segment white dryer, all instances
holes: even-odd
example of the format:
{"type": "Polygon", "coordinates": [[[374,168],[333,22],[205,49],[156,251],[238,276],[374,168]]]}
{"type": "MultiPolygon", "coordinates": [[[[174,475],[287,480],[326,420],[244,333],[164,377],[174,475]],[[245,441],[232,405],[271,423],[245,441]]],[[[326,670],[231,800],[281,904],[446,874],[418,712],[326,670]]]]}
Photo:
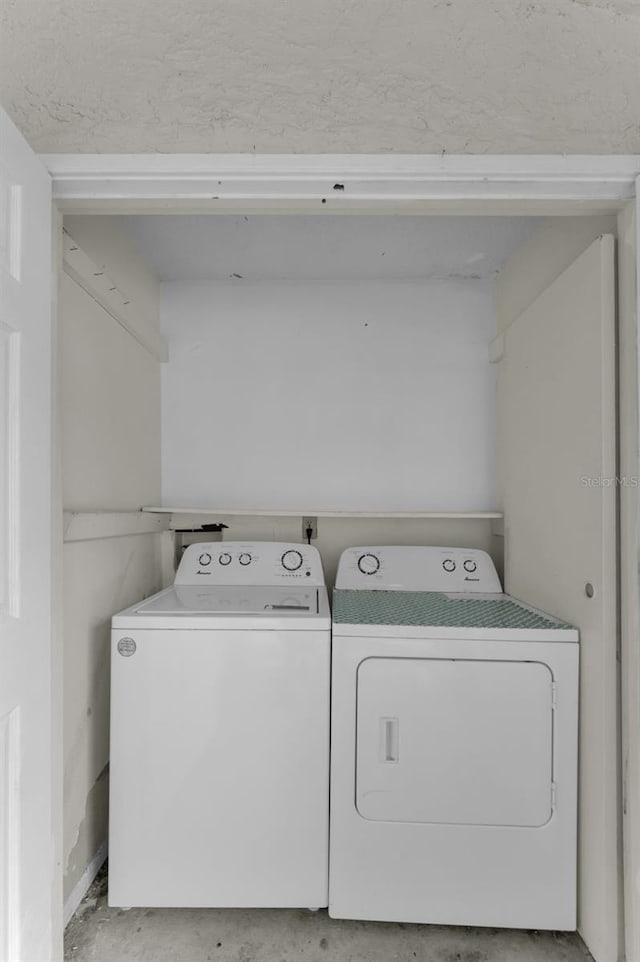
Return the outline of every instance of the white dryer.
{"type": "Polygon", "coordinates": [[[576,928],[576,871],[578,632],[572,627],[503,594],[491,559],[484,551],[433,547],[363,547],[346,550],[340,559],[333,605],[332,729],[329,915],[340,918],[569,930],[576,928]]]}
{"type": "Polygon", "coordinates": [[[183,556],[173,586],[115,616],[112,622],[109,904],[119,906],[327,906],[328,891],[328,830],[330,615],[320,556],[314,547],[295,544],[217,542],[189,546],[183,556]]]}

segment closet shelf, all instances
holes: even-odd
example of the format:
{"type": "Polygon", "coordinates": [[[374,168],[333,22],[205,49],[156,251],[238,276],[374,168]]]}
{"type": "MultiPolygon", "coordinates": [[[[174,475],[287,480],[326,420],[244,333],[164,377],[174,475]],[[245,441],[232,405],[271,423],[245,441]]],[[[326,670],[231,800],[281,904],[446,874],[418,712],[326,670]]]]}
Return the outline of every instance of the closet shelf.
{"type": "Polygon", "coordinates": [[[396,510],[329,510],[310,508],[287,510],[268,508],[194,508],[150,506],[142,508],[143,512],[149,513],[215,517],[251,516],[262,517],[314,517],[356,519],[367,519],[478,519],[482,520],[503,519],[502,512],[485,510],[469,511],[396,510]]]}
{"type": "Polygon", "coordinates": [[[162,517],[153,517],[139,509],[128,511],[89,511],[63,510],[63,539],[65,543],[150,534],[168,530],[170,525],[170,519],[162,517]]]}

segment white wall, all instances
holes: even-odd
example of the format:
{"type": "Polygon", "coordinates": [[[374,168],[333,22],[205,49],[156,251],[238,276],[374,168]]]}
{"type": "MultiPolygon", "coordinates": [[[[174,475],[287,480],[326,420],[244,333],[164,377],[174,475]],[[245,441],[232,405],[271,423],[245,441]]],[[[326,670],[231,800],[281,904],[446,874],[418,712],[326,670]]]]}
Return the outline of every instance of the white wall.
{"type": "MultiPolygon", "coordinates": [[[[67,275],[62,275],[59,296],[60,431],[62,442],[62,481],[64,509],[78,511],[127,511],[156,500],[160,494],[160,364],[67,275]]],[[[161,586],[159,534],[150,534],[65,543],[63,553],[64,713],[64,897],[68,904],[87,868],[106,839],[108,790],[109,650],[110,616],[161,586]]],[[[148,325],[158,327],[158,284],[137,255],[124,231],[110,218],[65,218],[65,226],[73,238],[98,265],[106,267],[120,288],[130,296],[140,318],[148,325]]]]}
{"type": "Polygon", "coordinates": [[[496,331],[490,283],[468,280],[463,282],[341,283],[170,283],[162,285],[162,325],[169,343],[170,361],[163,371],[162,393],[163,455],[163,503],[183,507],[248,507],[382,510],[493,508],[495,500],[494,467],[494,370],[487,362],[487,346],[496,331]]]}
{"type": "MultiPolygon", "coordinates": [[[[517,247],[496,278],[494,290],[495,310],[498,330],[503,333],[513,322],[536,298],[547,287],[602,233],[616,233],[617,227],[615,215],[578,217],[552,217],[544,219],[530,237],[517,247]]],[[[496,456],[498,504],[501,511],[504,507],[503,486],[504,474],[502,440],[506,433],[504,419],[509,417],[509,406],[502,402],[502,383],[499,364],[497,370],[497,423],[496,456]]]]}
{"type": "Polygon", "coordinates": [[[64,897],[66,902],[90,863],[107,838],[108,812],[109,713],[110,683],[109,645],[111,616],[116,612],[151,594],[161,586],[158,534],[70,543],[64,545],[64,718],[64,897]]]}
{"type": "Polygon", "coordinates": [[[544,219],[533,233],[516,248],[496,279],[495,288],[495,300],[498,329],[505,330],[520,313],[578,257],[600,234],[617,232],[616,215],[599,215],[601,216],[553,217],[544,219]]]}
{"type": "Polygon", "coordinates": [[[63,431],[63,477],[64,505],[66,510],[123,510],[140,508],[159,488],[160,466],[160,429],[159,418],[160,364],[115,321],[71,278],[65,275],[62,280],[64,356],[61,390],[65,414],[63,431]]]}
{"type": "Polygon", "coordinates": [[[107,215],[96,217],[67,215],[64,219],[64,226],[89,258],[109,272],[122,292],[127,294],[136,308],[136,314],[152,328],[157,327],[160,295],[158,280],[138,248],[123,228],[120,217],[107,215]]]}
{"type": "Polygon", "coordinates": [[[552,612],[581,628],[578,867],[578,928],[598,962],[617,962],[622,944],[619,763],[620,758],[615,617],[615,504],[595,502],[590,508],[574,494],[581,473],[613,473],[614,449],[612,382],[608,374],[592,375],[599,363],[607,373],[613,366],[613,337],[594,340],[601,313],[611,316],[611,299],[600,291],[608,291],[610,275],[593,270],[600,255],[594,246],[592,260],[583,260],[576,277],[574,263],[601,233],[616,233],[616,217],[551,218],[509,259],[495,285],[499,329],[530,336],[529,349],[510,352],[508,337],[498,376],[498,483],[507,534],[505,554],[505,588],[527,602],[552,612]],[[566,398],[579,398],[581,389],[597,407],[598,427],[589,433],[588,420],[577,426],[572,439],[544,428],[550,422],[518,403],[522,380],[531,394],[530,374],[536,355],[541,359],[540,385],[551,383],[548,396],[556,398],[557,424],[573,409],[566,398]],[[573,337],[571,378],[557,379],[553,372],[554,350],[566,350],[567,335],[558,334],[557,345],[543,325],[560,309],[563,321],[588,328],[583,351],[579,337],[573,337]],[[553,464],[553,485],[543,473],[529,472],[530,491],[510,482],[522,476],[522,457],[517,445],[528,441],[536,466],[553,464]],[[590,541],[582,554],[595,576],[577,578],[577,564],[570,561],[580,541],[580,531],[595,532],[599,548],[589,556],[590,541]],[[583,587],[586,580],[593,581],[604,612],[592,611],[583,587]],[[600,468],[599,472],[568,463],[566,451],[600,468]],[[571,562],[565,570],[553,570],[554,547],[571,562]],[[593,293],[587,307],[580,305],[579,297],[593,279],[593,293]],[[593,456],[588,446],[604,425],[605,433],[593,456]],[[529,530],[526,545],[513,533],[529,530]],[[562,518],[563,524],[554,526],[551,518],[562,518]],[[557,400],[566,383],[567,396],[557,400]],[[537,325],[544,331],[536,338],[537,325]]]}
{"type": "Polygon", "coordinates": [[[285,280],[323,282],[408,280],[493,279],[510,254],[528,239],[538,226],[541,218],[470,215],[352,214],[340,213],[273,214],[179,214],[129,215],[118,218],[147,260],[157,277],[164,281],[227,281],[241,277],[245,282],[285,280]]]}
{"type": "MultiPolygon", "coordinates": [[[[620,488],[621,669],[622,771],[624,858],[624,897],[627,960],[640,959],[640,643],[640,587],[638,569],[640,534],[638,489],[631,484],[620,488]]],[[[640,470],[638,388],[638,321],[636,309],[637,283],[637,230],[635,204],[631,202],[618,214],[618,266],[619,270],[618,315],[620,401],[619,406],[620,428],[620,476],[629,478],[638,477],[640,470]]]]}

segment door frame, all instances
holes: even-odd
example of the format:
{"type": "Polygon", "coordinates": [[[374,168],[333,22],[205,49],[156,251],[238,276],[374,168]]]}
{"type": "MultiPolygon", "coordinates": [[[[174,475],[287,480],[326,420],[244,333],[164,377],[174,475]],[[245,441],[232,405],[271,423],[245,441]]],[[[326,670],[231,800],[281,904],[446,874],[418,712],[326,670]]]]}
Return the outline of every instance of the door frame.
{"type": "Polygon", "coordinates": [[[581,155],[509,155],[499,156],[443,155],[292,155],[198,154],[41,154],[41,158],[52,176],[54,197],[64,213],[134,213],[264,211],[305,213],[318,212],[490,214],[561,214],[611,212],[635,197],[635,180],[640,174],[640,155],[585,156],[581,155]]]}
{"type": "MultiPolygon", "coordinates": [[[[584,215],[635,210],[635,252],[628,253],[623,296],[627,309],[620,314],[620,347],[635,345],[635,363],[620,366],[619,404],[627,419],[619,435],[621,469],[640,477],[640,414],[638,332],[640,301],[640,155],[430,155],[58,154],[40,155],[52,178],[54,203],[58,213],[103,214],[218,213],[503,215],[584,215]]],[[[620,640],[624,880],[626,915],[625,932],[628,961],[640,959],[640,753],[640,645],[640,589],[637,573],[640,562],[640,488],[636,485],[620,497],[620,584],[625,607],[620,640]]],[[[53,707],[61,704],[61,679],[53,707]]]]}

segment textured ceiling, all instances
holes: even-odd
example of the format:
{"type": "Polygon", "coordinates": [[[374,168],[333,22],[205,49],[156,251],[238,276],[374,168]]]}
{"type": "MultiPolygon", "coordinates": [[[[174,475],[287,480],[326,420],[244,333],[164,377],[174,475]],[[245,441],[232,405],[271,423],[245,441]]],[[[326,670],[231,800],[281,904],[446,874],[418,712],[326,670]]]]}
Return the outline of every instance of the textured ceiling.
{"type": "Polygon", "coordinates": [[[494,277],[508,256],[530,236],[538,222],[534,218],[353,216],[205,216],[155,215],[118,218],[157,277],[163,280],[265,280],[285,279],[328,280],[433,278],[478,279],[494,277]]]}
{"type": "Polygon", "coordinates": [[[640,0],[241,0],[10,0],[0,3],[0,98],[36,150],[51,152],[301,152],[640,153],[640,0]]]}

